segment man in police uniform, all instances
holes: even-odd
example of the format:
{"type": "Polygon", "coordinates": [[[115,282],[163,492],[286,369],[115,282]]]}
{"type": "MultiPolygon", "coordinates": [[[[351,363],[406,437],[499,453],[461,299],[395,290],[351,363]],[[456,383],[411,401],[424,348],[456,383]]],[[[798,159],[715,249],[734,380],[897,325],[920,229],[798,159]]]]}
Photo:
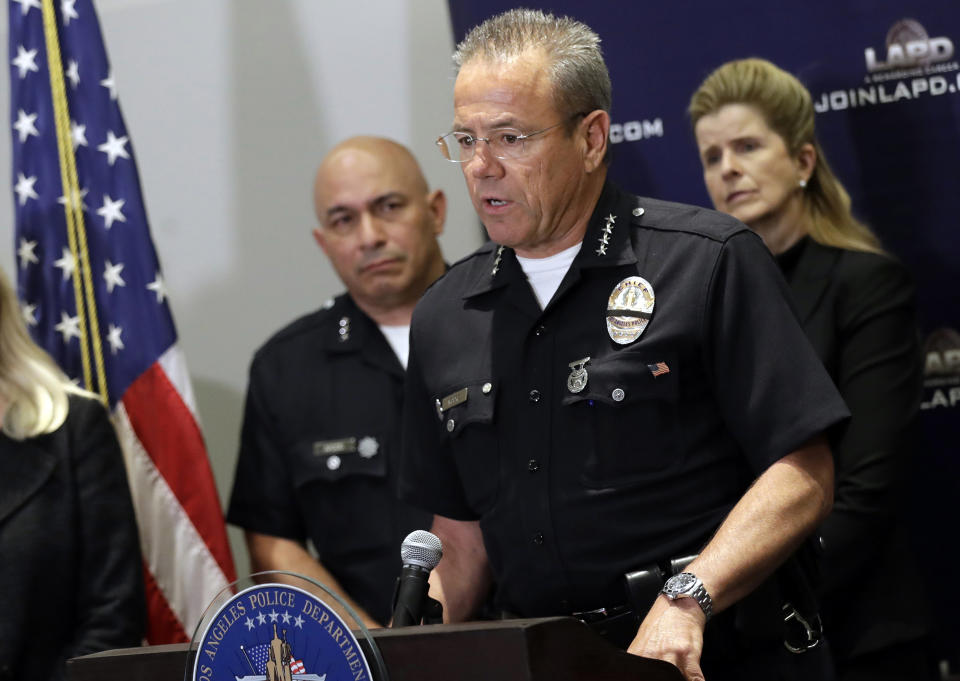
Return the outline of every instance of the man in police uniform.
{"type": "Polygon", "coordinates": [[[846,417],[846,410],[785,301],[785,286],[762,242],[741,223],[712,211],[630,196],[605,179],[611,83],[594,33],[581,23],[516,9],[474,28],[457,50],[453,132],[437,140],[446,158],[460,163],[475,207],[492,239],[426,292],[413,317],[406,393],[401,497],[435,513],[433,529],[443,539],[445,556],[432,576],[432,594],[443,602],[449,622],[471,618],[494,580],[500,609],[525,617],[581,613],[585,619],[603,618],[627,602],[623,575],[652,565],[670,576],[672,560],[700,554],[640,608],[629,652],[675,663],[688,678],[826,678],[830,673],[816,653],[792,655],[784,648],[782,601],[762,603],[760,620],[730,608],[768,578],[828,513],[832,502],[832,458],[822,432],[846,417]]]}
{"type": "Polygon", "coordinates": [[[245,529],[253,570],[282,569],[308,575],[337,591],[358,611],[368,627],[389,622],[393,583],[400,570],[400,545],[408,532],[429,527],[430,516],[395,499],[396,466],[400,443],[400,419],[410,317],[416,301],[445,268],[437,238],[443,228],[446,206],[442,191],[430,191],[416,161],[407,149],[387,139],[360,137],[341,142],[322,162],[315,181],[315,205],[319,223],[313,234],[348,291],[278,332],[256,353],[251,366],[240,452],[228,520],[245,529]],[[319,563],[303,547],[308,538],[319,553],[319,563]]]}

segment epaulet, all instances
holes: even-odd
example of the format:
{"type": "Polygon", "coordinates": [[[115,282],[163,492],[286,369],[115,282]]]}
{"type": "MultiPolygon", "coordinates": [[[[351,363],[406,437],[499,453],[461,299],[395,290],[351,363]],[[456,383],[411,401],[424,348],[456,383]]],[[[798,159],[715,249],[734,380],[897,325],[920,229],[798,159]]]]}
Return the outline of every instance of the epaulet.
{"type": "Polygon", "coordinates": [[[295,339],[304,334],[313,332],[325,325],[330,318],[334,317],[347,301],[347,294],[343,293],[333,298],[329,299],[323,303],[319,309],[301,316],[292,321],[271,335],[267,340],[257,351],[257,355],[269,351],[269,349],[295,339]]]}
{"type": "Polygon", "coordinates": [[[690,233],[718,241],[725,241],[736,234],[750,229],[732,216],[711,209],[645,197],[638,197],[638,203],[642,210],[640,215],[635,215],[632,221],[634,225],[659,230],[690,233]]]}

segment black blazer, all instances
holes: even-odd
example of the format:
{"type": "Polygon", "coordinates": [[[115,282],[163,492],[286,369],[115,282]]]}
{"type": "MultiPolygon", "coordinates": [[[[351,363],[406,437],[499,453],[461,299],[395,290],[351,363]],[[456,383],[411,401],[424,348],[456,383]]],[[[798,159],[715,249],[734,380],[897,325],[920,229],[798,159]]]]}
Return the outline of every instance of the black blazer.
{"type": "Polygon", "coordinates": [[[18,442],[0,433],[0,679],[62,679],[67,658],[105,649],[140,645],[144,634],[145,614],[142,565],[136,524],[121,450],[105,409],[92,399],[71,395],[69,414],[65,423],[54,433],[18,442]]]}
{"type": "Polygon", "coordinates": [[[823,614],[826,633],[836,656],[842,660],[898,642],[919,638],[927,632],[923,598],[917,589],[917,569],[899,517],[906,502],[906,480],[916,442],[914,427],[921,399],[922,365],[913,283],[907,271],[891,257],[823,246],[807,238],[778,258],[789,283],[801,323],[851,411],[851,419],[832,441],[836,465],[835,507],[821,529],[825,550],[823,568],[823,614]]]}

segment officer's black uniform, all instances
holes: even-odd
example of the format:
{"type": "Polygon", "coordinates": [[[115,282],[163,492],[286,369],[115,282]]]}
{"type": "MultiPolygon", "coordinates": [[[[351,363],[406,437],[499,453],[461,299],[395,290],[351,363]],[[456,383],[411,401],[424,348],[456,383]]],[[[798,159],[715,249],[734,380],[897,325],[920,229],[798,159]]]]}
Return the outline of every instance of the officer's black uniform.
{"type": "Polygon", "coordinates": [[[479,521],[503,609],[524,616],[564,614],[624,603],[623,573],[699,551],[749,485],[768,466],[846,416],[846,409],[786,302],[786,287],[762,240],[736,220],[713,211],[633,197],[607,184],[591,219],[581,249],[552,300],[542,312],[512,251],[488,244],[458,263],[427,292],[414,312],[408,370],[401,497],[448,518],[479,521]],[[638,339],[624,346],[611,341],[606,324],[608,300],[618,281],[640,275],[653,289],[655,301],[650,322],[638,339]],[[571,376],[581,364],[588,373],[585,388],[573,393],[571,376]]]}
{"type": "Polygon", "coordinates": [[[395,354],[377,326],[344,294],[329,307],[300,318],[276,334],[256,354],[252,362],[236,477],[227,521],[256,532],[301,541],[311,539],[323,564],[364,609],[384,625],[389,621],[393,584],[400,571],[400,544],[409,531],[429,528],[431,516],[396,500],[395,479],[400,440],[399,420],[402,406],[404,371],[395,354]]]}

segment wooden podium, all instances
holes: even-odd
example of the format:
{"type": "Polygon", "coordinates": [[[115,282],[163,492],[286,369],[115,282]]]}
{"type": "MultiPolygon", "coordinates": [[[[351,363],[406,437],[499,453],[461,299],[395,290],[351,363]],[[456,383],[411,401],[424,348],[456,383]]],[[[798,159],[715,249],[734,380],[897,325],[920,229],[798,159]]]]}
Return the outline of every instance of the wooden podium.
{"type": "MultiPolygon", "coordinates": [[[[372,630],[371,634],[379,649],[392,681],[684,681],[679,669],[668,663],[636,657],[615,648],[576,619],[560,617],[372,630]]],[[[187,643],[109,651],[71,659],[67,664],[68,681],[183,681],[189,652],[187,643]]],[[[366,641],[358,635],[366,654],[370,654],[366,641]]]]}

